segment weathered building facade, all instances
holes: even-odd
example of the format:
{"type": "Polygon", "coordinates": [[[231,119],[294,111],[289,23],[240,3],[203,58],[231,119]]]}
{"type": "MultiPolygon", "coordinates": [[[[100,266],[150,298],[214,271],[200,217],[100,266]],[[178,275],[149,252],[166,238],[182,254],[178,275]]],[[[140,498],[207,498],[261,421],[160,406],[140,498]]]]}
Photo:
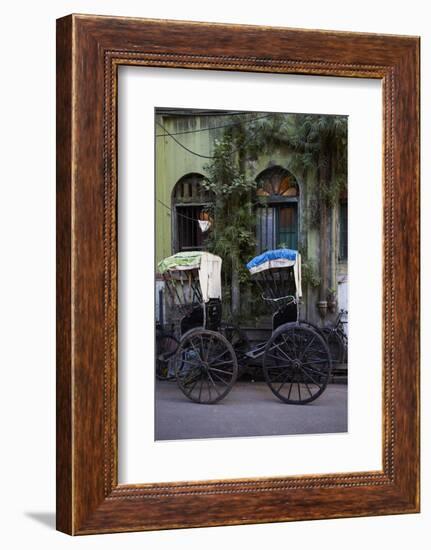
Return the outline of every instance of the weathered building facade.
{"type": "MultiPolygon", "coordinates": [[[[347,196],[344,192],[329,209],[324,227],[312,223],[311,214],[314,207],[311,190],[316,187],[317,169],[292,170],[292,151],[287,147],[281,146],[256,156],[245,164],[247,178],[256,181],[255,201],[256,215],[256,254],[269,249],[281,247],[299,249],[303,260],[303,296],[302,317],[320,324],[332,319],[340,308],[347,309],[348,290],[347,196]],[[317,304],[322,301],[321,275],[322,249],[322,230],[326,241],[325,273],[326,285],[324,291],[328,304],[327,311],[317,304]]],[[[235,114],[212,111],[186,111],[166,109],[158,109],[156,116],[155,134],[156,139],[155,191],[156,203],[156,261],[179,251],[205,248],[206,233],[202,231],[198,220],[205,221],[205,211],[212,198],[202,184],[202,180],[207,176],[206,167],[213,153],[216,140],[220,140],[235,114]]]]}

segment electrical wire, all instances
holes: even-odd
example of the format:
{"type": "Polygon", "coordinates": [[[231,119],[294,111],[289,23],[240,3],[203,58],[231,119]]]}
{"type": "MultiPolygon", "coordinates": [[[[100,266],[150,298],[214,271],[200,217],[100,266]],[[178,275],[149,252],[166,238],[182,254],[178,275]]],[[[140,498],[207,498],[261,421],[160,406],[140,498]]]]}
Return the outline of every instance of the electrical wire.
{"type": "Polygon", "coordinates": [[[188,148],[184,145],[177,139],[176,139],[174,135],[167,131],[167,130],[163,125],[156,121],[156,124],[162,128],[166,133],[166,135],[170,137],[182,148],[191,154],[192,154],[201,158],[209,159],[213,159],[217,158],[215,156],[211,156],[203,155],[199,153],[197,153],[188,148]]]}
{"type": "MultiPolygon", "coordinates": [[[[183,144],[177,139],[175,138],[174,134],[172,134],[160,123],[156,121],[156,124],[162,128],[165,132],[167,136],[171,137],[178,145],[189,153],[198,157],[213,160],[220,157],[214,156],[210,156],[201,154],[191,150],[183,144]]],[[[229,154],[233,154],[239,151],[241,147],[238,147],[231,150],[229,154]]],[[[251,140],[256,134],[257,128],[251,137],[244,142],[246,143],[251,141],[251,140]]],[[[264,115],[266,116],[261,118],[267,118],[274,115],[273,114],[264,115]]],[[[244,146],[243,143],[242,147],[244,146]]]]}
{"type": "MultiPolygon", "coordinates": [[[[197,221],[195,222],[203,221],[196,218],[194,218],[183,214],[177,211],[175,211],[175,213],[176,215],[189,220],[192,221],[197,221]]],[[[174,209],[173,209],[160,200],[158,198],[157,201],[158,202],[167,209],[172,212],[174,212],[174,209]]]]}
{"type": "MultiPolygon", "coordinates": [[[[240,122],[235,122],[233,123],[227,124],[210,127],[191,130],[179,132],[168,133],[162,134],[156,134],[155,138],[156,137],[168,137],[193,133],[195,133],[212,130],[230,127],[236,126],[240,124],[240,122]]],[[[242,121],[246,124],[248,124],[274,115],[274,113],[270,113],[263,116],[256,118],[248,120],[242,121]]]]}
{"type": "MultiPolygon", "coordinates": [[[[195,221],[199,222],[204,220],[202,220],[188,216],[177,211],[170,207],[159,199],[156,199],[161,205],[172,213],[175,213],[176,215],[189,220],[191,221],[195,221]]],[[[250,201],[251,206],[259,206],[264,207],[265,205],[262,201],[256,200],[258,201],[250,201]]]]}

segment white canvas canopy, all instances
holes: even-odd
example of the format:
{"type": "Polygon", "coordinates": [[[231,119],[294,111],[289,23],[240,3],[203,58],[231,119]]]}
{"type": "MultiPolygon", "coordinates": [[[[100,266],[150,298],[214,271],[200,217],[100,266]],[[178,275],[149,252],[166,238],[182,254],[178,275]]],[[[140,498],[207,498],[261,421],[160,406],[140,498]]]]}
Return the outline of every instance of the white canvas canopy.
{"type": "Polygon", "coordinates": [[[195,269],[199,269],[199,281],[202,294],[202,298],[205,303],[213,298],[217,299],[221,299],[221,275],[222,259],[218,256],[207,252],[197,251],[192,252],[180,252],[161,261],[158,265],[160,273],[165,273],[171,271],[186,271],[195,269]]]}

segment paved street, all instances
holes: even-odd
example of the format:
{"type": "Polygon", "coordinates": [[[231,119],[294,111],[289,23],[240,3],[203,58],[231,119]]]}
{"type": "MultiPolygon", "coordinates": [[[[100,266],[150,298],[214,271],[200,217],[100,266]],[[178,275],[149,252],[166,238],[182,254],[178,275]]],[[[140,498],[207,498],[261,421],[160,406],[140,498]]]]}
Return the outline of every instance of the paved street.
{"type": "Polygon", "coordinates": [[[156,440],[162,440],[265,435],[280,435],[314,433],[331,433],[347,431],[347,384],[330,384],[319,398],[307,405],[287,405],[278,400],[264,382],[237,382],[232,390],[224,400],[214,405],[202,405],[191,402],[182,394],[175,381],[156,383],[156,440]]]}

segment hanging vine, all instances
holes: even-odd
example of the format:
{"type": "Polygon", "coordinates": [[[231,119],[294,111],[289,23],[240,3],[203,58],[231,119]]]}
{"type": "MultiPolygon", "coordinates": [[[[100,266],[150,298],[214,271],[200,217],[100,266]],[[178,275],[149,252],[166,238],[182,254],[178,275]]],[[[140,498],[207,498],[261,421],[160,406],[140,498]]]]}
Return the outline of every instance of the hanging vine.
{"type": "Polygon", "coordinates": [[[244,126],[239,123],[225,131],[221,139],[215,141],[213,159],[205,167],[207,176],[203,183],[204,188],[212,192],[213,200],[210,209],[210,214],[213,220],[213,227],[208,240],[208,249],[222,257],[226,276],[225,285],[228,290],[232,317],[239,318],[241,311],[240,285],[248,283],[248,275],[245,268],[245,264],[254,253],[256,248],[255,231],[255,217],[252,205],[252,198],[256,186],[256,182],[247,178],[245,171],[245,162],[247,153],[244,126]]]}
{"type": "Polygon", "coordinates": [[[212,192],[214,198],[210,208],[213,226],[208,242],[209,250],[221,256],[224,262],[225,283],[233,317],[240,316],[240,285],[247,285],[249,278],[244,266],[256,250],[254,201],[256,181],[247,176],[246,165],[264,154],[270,154],[281,148],[289,151],[290,163],[288,167],[294,172],[301,172],[307,180],[307,205],[304,232],[320,226],[321,250],[320,273],[315,261],[308,257],[306,243],[302,243],[303,267],[303,282],[317,288],[320,284],[322,297],[326,292],[326,270],[327,245],[324,230],[328,217],[328,209],[337,203],[342,192],[346,189],[347,175],[347,118],[343,116],[296,114],[276,114],[257,118],[255,113],[253,121],[245,115],[242,119],[235,118],[235,123],[227,127],[221,138],[215,141],[213,157],[205,167],[207,176],[203,183],[204,187],[212,192]]]}

